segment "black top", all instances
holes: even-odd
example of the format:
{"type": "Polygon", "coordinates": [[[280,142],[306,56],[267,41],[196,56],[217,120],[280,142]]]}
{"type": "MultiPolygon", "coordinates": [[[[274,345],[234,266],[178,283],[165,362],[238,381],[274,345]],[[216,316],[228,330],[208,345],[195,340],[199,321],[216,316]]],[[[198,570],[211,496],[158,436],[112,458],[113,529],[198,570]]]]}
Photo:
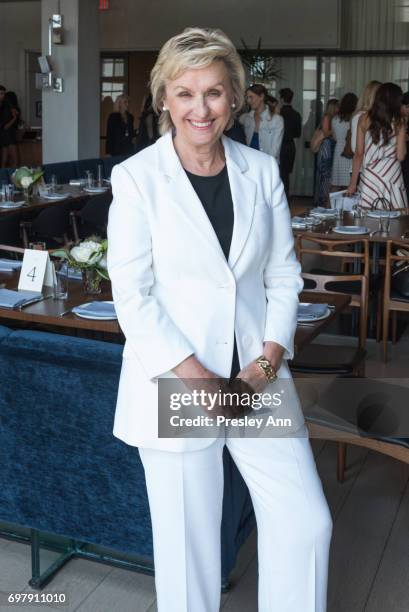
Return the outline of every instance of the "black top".
{"type": "Polygon", "coordinates": [[[6,130],[4,127],[12,118],[11,108],[7,101],[3,100],[0,104],[0,146],[7,146],[10,144],[9,139],[9,130],[6,130]]]}
{"type": "Polygon", "coordinates": [[[291,142],[295,138],[301,137],[302,123],[301,115],[290,105],[283,105],[281,109],[280,113],[283,118],[284,122],[284,129],[283,142],[291,142]]]}
{"type": "MultiPolygon", "coordinates": [[[[234,211],[227,169],[226,165],[221,172],[214,176],[201,176],[185,171],[212,225],[227,261],[229,254],[233,232],[234,218],[234,211]]],[[[233,379],[240,371],[240,367],[235,337],[231,373],[233,379]]]]}
{"type": "Polygon", "coordinates": [[[127,121],[124,121],[119,111],[109,114],[107,125],[106,142],[106,153],[113,156],[120,155],[130,155],[134,153],[134,147],[132,141],[134,134],[134,118],[132,114],[127,113],[127,121]]]}

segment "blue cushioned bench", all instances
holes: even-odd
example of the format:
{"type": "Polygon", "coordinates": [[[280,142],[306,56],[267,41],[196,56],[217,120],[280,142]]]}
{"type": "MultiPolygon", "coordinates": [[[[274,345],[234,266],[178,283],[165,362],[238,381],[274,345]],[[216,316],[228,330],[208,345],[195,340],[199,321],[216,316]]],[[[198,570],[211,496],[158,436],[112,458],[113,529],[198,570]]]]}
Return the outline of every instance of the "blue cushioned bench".
{"type": "MultiPolygon", "coordinates": [[[[124,444],[112,435],[112,429],[122,350],[122,345],[37,331],[13,330],[0,326],[0,448],[2,453],[0,484],[0,521],[30,529],[33,558],[31,586],[42,587],[67,559],[77,556],[87,557],[87,545],[95,545],[109,549],[114,563],[116,552],[131,555],[135,562],[125,566],[152,572],[153,562],[151,524],[143,469],[137,449],[124,444]],[[42,532],[73,539],[72,547],[51,570],[39,573],[39,541],[42,532]]],[[[225,586],[240,547],[255,525],[254,515],[247,487],[225,448],[224,460],[225,489],[222,531],[222,578],[225,586]]]]}

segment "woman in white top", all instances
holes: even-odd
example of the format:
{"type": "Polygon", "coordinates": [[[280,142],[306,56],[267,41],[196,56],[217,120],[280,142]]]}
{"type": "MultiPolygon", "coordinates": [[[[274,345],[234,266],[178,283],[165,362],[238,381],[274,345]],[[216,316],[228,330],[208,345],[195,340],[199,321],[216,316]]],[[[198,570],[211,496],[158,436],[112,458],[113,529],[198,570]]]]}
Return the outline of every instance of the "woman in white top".
{"type": "Polygon", "coordinates": [[[356,147],[358,122],[360,117],[361,116],[370,110],[373,104],[376,92],[381,84],[382,83],[376,80],[371,80],[365,87],[358,101],[355,113],[352,118],[351,123],[351,147],[353,152],[355,153],[356,147]]]}
{"type": "Polygon", "coordinates": [[[247,145],[253,148],[271,155],[279,161],[280,152],[284,131],[284,120],[277,112],[278,101],[269,95],[265,87],[260,84],[254,84],[246,90],[246,99],[252,111],[243,115],[240,120],[244,128],[247,145]]]}
{"type": "Polygon", "coordinates": [[[341,100],[339,112],[332,120],[332,134],[336,144],[334,154],[331,182],[332,180],[332,190],[336,191],[344,189],[349,185],[352,168],[352,159],[343,155],[351,119],[356,107],[357,101],[357,96],[353,93],[346,93],[341,100]]]}

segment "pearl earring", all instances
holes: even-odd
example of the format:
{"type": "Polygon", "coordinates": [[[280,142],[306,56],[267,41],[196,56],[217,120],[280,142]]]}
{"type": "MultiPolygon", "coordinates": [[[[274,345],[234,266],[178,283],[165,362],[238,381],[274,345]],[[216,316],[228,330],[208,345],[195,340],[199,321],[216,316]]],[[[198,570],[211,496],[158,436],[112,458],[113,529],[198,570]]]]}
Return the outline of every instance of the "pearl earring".
{"type": "Polygon", "coordinates": [[[234,109],[236,108],[236,104],[234,103],[232,103],[231,108],[234,109]]]}
{"type": "Polygon", "coordinates": [[[166,111],[168,110],[166,106],[163,106],[163,109],[161,110],[166,111]]]}

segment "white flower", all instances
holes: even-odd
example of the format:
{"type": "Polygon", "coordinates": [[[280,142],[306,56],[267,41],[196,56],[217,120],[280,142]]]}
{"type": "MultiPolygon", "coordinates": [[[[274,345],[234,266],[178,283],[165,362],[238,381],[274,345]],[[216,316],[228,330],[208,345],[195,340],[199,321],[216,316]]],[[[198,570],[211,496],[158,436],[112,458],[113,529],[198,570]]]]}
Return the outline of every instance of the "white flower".
{"type": "Polygon", "coordinates": [[[28,176],[25,176],[21,178],[21,186],[24,188],[29,188],[33,182],[33,181],[32,177],[28,176]]]}
{"type": "Polygon", "coordinates": [[[102,256],[101,247],[100,243],[91,240],[80,243],[78,246],[73,247],[70,252],[71,257],[78,263],[94,264],[98,262],[102,256]]]}

